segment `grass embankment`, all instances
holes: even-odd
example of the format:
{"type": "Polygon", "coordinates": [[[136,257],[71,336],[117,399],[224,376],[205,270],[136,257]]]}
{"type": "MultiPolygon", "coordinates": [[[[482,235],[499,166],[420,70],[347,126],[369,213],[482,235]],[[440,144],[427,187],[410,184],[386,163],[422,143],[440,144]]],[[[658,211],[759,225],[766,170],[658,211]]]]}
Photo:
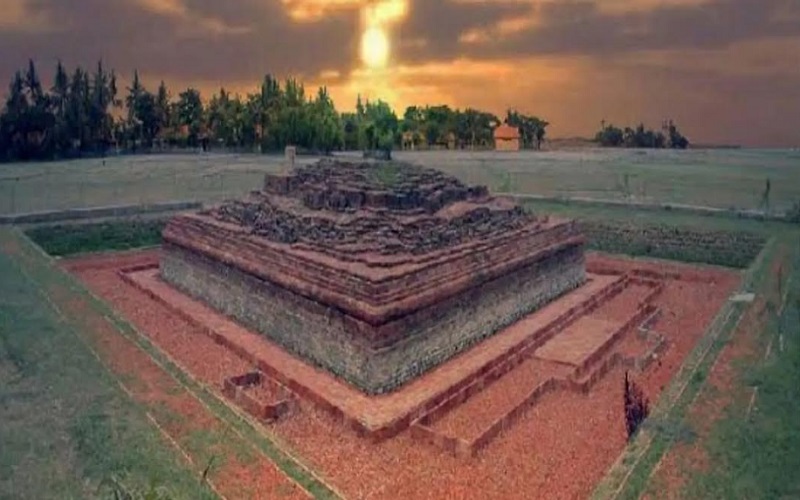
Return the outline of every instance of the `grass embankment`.
{"type": "Polygon", "coordinates": [[[73,498],[112,497],[115,489],[124,488],[145,493],[159,491],[171,498],[211,498],[215,497],[181,461],[177,452],[168,445],[150,424],[143,410],[129,399],[82,341],[77,333],[44,298],[41,288],[18,266],[14,256],[18,248],[9,228],[0,230],[0,375],[0,498],[73,498]],[[120,483],[116,487],[107,483],[115,479],[120,483]]]}
{"type": "Polygon", "coordinates": [[[771,347],[759,364],[739,366],[735,381],[739,387],[758,387],[758,392],[753,406],[732,405],[726,409],[724,416],[713,426],[708,437],[702,444],[712,468],[706,472],[694,471],[683,493],[688,498],[799,498],[800,494],[800,429],[797,422],[800,411],[800,259],[795,248],[793,268],[784,303],[773,305],[779,312],[772,312],[759,338],[771,347]]]}
{"type": "Polygon", "coordinates": [[[127,219],[123,220],[84,224],[70,224],[34,227],[27,231],[27,235],[49,254],[55,256],[65,256],[79,253],[118,250],[125,250],[158,245],[161,241],[161,232],[167,222],[163,219],[127,219]]]}

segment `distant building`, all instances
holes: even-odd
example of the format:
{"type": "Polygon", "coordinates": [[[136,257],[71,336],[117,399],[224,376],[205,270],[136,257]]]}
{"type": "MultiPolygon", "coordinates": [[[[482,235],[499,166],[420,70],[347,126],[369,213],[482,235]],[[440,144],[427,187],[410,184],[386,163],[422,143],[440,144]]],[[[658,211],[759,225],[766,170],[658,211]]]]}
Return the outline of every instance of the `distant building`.
{"type": "Polygon", "coordinates": [[[422,139],[418,132],[411,131],[407,131],[402,134],[402,150],[416,150],[419,146],[422,141],[422,139]]]}
{"type": "Polygon", "coordinates": [[[447,135],[446,139],[447,139],[446,145],[447,149],[452,150],[456,149],[457,142],[455,133],[451,132],[447,135]]]}
{"type": "Polygon", "coordinates": [[[500,151],[518,151],[521,149],[520,138],[520,134],[517,128],[504,123],[498,126],[494,131],[495,150],[500,151]]]}

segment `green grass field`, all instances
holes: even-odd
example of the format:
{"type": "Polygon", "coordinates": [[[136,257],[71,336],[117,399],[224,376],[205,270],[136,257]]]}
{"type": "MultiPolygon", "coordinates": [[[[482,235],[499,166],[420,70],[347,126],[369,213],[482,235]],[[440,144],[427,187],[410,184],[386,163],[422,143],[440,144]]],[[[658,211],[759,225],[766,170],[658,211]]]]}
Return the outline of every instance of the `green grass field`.
{"type": "Polygon", "coordinates": [[[626,193],[636,200],[644,202],[698,205],[722,208],[758,208],[767,178],[771,180],[771,206],[783,211],[800,199],[800,152],[769,150],[689,150],[685,151],[584,149],[569,151],[503,153],[483,152],[406,152],[397,154],[398,159],[405,159],[447,171],[473,183],[487,184],[492,190],[559,197],[583,197],[599,199],[624,199],[626,193]],[[629,178],[626,192],[625,175],[629,178]]]}
{"type": "MultiPolygon", "coordinates": [[[[501,153],[456,151],[396,152],[394,158],[441,169],[473,184],[485,184],[495,191],[562,197],[583,197],[620,200],[628,197],[643,202],[684,204],[743,209],[759,208],[767,177],[771,182],[771,209],[784,211],[800,200],[800,152],[785,150],[719,150],[647,151],[586,149],[571,151],[501,153]]],[[[18,213],[92,206],[147,203],[177,200],[218,201],[227,197],[240,195],[259,186],[264,172],[280,169],[282,160],[280,156],[175,154],[83,160],[54,163],[0,164],[0,214],[18,213]]],[[[309,157],[300,157],[301,162],[314,161],[309,157]]]]}

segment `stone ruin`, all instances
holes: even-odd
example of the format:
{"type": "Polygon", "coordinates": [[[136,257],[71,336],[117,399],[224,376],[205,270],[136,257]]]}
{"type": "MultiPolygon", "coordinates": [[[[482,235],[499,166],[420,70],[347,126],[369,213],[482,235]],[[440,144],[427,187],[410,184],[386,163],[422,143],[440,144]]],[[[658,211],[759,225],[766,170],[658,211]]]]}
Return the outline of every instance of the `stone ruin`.
{"type": "Polygon", "coordinates": [[[584,240],[574,221],[536,217],[506,199],[492,197],[485,187],[469,186],[438,171],[400,163],[353,163],[327,159],[286,174],[267,174],[263,188],[240,200],[230,201],[196,213],[177,215],[165,227],[160,276],[167,282],[283,346],[292,353],[344,379],[370,395],[389,392],[585,282],[584,240]]]}

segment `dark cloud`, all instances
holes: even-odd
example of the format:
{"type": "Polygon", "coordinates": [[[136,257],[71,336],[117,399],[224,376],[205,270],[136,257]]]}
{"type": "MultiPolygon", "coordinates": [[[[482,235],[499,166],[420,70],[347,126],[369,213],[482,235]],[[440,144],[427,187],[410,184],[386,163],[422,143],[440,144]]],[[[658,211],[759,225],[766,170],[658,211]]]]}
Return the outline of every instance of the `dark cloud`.
{"type": "Polygon", "coordinates": [[[279,0],[238,0],[234,3],[212,0],[187,0],[183,2],[188,8],[185,14],[169,15],[148,10],[135,0],[37,0],[31,7],[53,21],[52,29],[42,32],[0,31],[0,76],[6,78],[32,58],[48,66],[60,58],[67,64],[93,65],[101,57],[122,74],[129,74],[137,67],[146,75],[170,80],[238,82],[259,80],[266,72],[281,75],[311,76],[326,68],[347,72],[356,59],[358,19],[352,12],[332,13],[314,23],[292,23],[279,0]]]}
{"type": "MultiPolygon", "coordinates": [[[[417,36],[426,35],[429,44],[423,48],[407,47],[403,56],[410,60],[441,58],[446,60],[458,55],[465,55],[476,58],[506,58],[510,57],[561,54],[595,56],[654,49],[700,49],[725,47],[737,42],[780,36],[800,35],[800,3],[794,0],[714,0],[708,3],[695,5],[663,5],[647,10],[635,10],[624,13],[611,13],[600,9],[600,0],[563,0],[528,4],[507,3],[507,11],[503,17],[507,19],[526,15],[538,19],[534,26],[513,34],[497,35],[484,42],[471,44],[458,43],[459,36],[471,29],[487,27],[487,21],[475,14],[488,6],[464,6],[451,0],[437,0],[433,2],[421,1],[416,2],[409,31],[417,36]],[[436,15],[429,15],[432,8],[436,15]]],[[[496,20],[498,16],[488,16],[488,20],[496,20]]]]}
{"type": "MultiPolygon", "coordinates": [[[[467,74],[438,71],[408,72],[404,86],[427,89],[459,106],[483,106],[501,113],[508,105],[538,113],[554,123],[559,135],[590,134],[603,117],[628,124],[640,120],[654,125],[667,115],[677,119],[690,136],[698,141],[737,142],[766,145],[799,144],[800,69],[800,52],[791,44],[800,38],[800,0],[713,0],[697,5],[668,5],[613,14],[600,0],[461,1],[455,0],[411,0],[408,18],[392,26],[396,51],[391,59],[412,68],[415,63],[446,62],[462,57],[481,67],[467,74]],[[525,18],[537,21],[510,35],[493,30],[499,22],[525,18]],[[470,44],[459,41],[464,34],[485,29],[489,40],[470,44]],[[493,67],[506,67],[503,86],[494,86],[493,67]]],[[[143,6],[148,0],[26,0],[33,23],[13,27],[0,7],[0,86],[33,57],[47,77],[59,58],[72,68],[77,64],[92,67],[101,58],[125,78],[138,68],[147,81],[163,78],[169,83],[203,87],[253,85],[267,72],[343,86],[355,93],[363,90],[349,71],[358,64],[360,17],[357,7],[331,8],[312,22],[292,21],[281,0],[181,0],[186,9],[156,12],[143,6]],[[323,70],[337,70],[324,78],[314,78],[323,70]],[[41,30],[40,19],[50,20],[50,29],[41,30]]],[[[413,98],[424,104],[427,97],[416,91],[413,98]]],[[[159,0],[162,5],[176,5],[175,0],[159,0]]]]}
{"type": "Polygon", "coordinates": [[[458,3],[451,0],[412,0],[409,16],[396,31],[400,39],[422,39],[426,41],[426,45],[408,46],[399,55],[401,60],[412,60],[447,59],[461,55],[468,55],[470,48],[459,43],[459,36],[472,29],[489,28],[502,19],[524,15],[530,12],[530,6],[523,3],[458,3]]]}

